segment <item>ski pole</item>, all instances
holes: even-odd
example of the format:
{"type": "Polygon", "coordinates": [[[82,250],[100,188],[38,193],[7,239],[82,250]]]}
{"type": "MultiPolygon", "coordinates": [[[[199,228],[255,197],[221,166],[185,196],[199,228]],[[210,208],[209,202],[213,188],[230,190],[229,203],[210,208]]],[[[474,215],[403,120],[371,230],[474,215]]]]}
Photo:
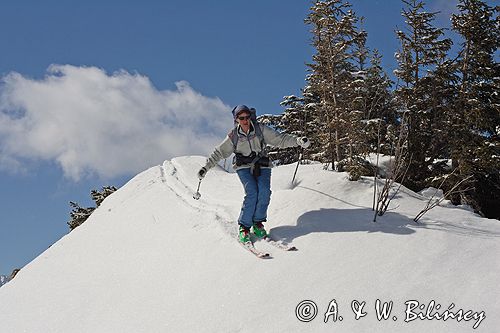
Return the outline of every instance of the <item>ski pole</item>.
{"type": "Polygon", "coordinates": [[[293,177],[292,182],[292,186],[294,183],[294,182],[297,172],[299,165],[302,159],[302,148],[301,151],[299,155],[299,159],[298,159],[297,163],[293,177]]]}
{"type": "MultiPolygon", "coordinates": [[[[298,168],[303,156],[303,149],[301,146],[299,156],[295,170],[292,180],[292,186],[293,186],[297,171],[298,171],[298,168]]],[[[305,125],[307,122],[307,114],[308,113],[304,112],[303,111],[304,117],[302,125],[302,131],[305,135],[306,131],[305,131],[306,129],[305,125]]],[[[305,109],[303,110],[305,111],[305,109]]]]}
{"type": "Polygon", "coordinates": [[[199,191],[201,183],[202,180],[200,178],[196,192],[195,194],[194,192],[193,199],[198,200],[200,199],[201,195],[199,191]]]}

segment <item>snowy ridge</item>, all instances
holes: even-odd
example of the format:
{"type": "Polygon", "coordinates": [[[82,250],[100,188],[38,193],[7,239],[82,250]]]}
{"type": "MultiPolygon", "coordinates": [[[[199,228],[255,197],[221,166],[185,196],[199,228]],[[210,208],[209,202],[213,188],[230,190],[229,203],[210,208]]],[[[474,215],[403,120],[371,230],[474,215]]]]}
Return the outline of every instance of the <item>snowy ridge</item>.
{"type": "Polygon", "coordinates": [[[391,210],[376,223],[371,222],[372,179],[348,182],[346,175],[323,170],[321,165],[300,166],[295,187],[290,184],[295,164],[273,169],[271,202],[268,226],[274,236],[296,245],[301,250],[287,253],[260,241],[255,246],[272,253],[273,259],[263,261],[248,253],[235,240],[243,190],[237,175],[215,168],[208,173],[200,186],[201,200],[191,198],[198,184],[196,173],[204,162],[203,157],[179,157],[143,172],[107,198],[85,223],[60,240],[21,270],[14,280],[0,288],[0,332],[234,332],[423,332],[474,332],[473,325],[479,325],[477,332],[495,332],[500,325],[500,293],[498,289],[500,241],[499,221],[482,219],[464,209],[437,207],[423,217],[421,226],[410,221],[425,204],[425,198],[406,189],[398,195],[391,210]],[[405,312],[413,300],[424,306],[420,319],[405,321],[405,312]],[[392,311],[388,319],[377,319],[376,303],[392,302],[392,311]],[[445,311],[455,314],[470,310],[466,319],[441,319],[445,311]],[[326,312],[336,305],[337,313],[326,312]],[[367,314],[356,321],[355,315],[367,314]]]}

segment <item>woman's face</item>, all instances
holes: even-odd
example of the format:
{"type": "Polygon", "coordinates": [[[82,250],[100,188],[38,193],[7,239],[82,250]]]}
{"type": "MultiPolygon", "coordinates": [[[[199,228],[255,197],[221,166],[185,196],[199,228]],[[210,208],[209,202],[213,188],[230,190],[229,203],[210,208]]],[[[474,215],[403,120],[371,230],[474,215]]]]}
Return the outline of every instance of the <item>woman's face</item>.
{"type": "Polygon", "coordinates": [[[239,124],[243,127],[248,127],[250,123],[250,114],[246,112],[243,112],[239,114],[236,119],[237,119],[238,124],[239,124]]]}

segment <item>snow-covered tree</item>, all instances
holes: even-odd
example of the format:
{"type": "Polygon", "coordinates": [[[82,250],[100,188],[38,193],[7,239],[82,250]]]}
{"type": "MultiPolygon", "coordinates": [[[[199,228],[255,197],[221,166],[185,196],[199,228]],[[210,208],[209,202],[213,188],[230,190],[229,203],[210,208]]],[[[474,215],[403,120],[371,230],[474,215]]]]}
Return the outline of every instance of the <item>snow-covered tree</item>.
{"type": "Polygon", "coordinates": [[[500,218],[500,209],[498,203],[500,199],[500,98],[500,65],[495,59],[495,54],[500,46],[500,28],[498,12],[500,7],[490,7],[482,0],[460,0],[458,5],[459,13],[452,16],[452,27],[462,38],[461,49],[459,54],[457,67],[459,80],[458,85],[458,95],[454,111],[450,116],[452,137],[451,144],[451,153],[453,160],[453,166],[459,169],[459,180],[473,175],[472,181],[467,183],[469,190],[462,193],[462,196],[454,196],[453,201],[458,204],[462,201],[472,205],[481,215],[500,218]]]}
{"type": "Polygon", "coordinates": [[[387,130],[388,126],[394,126],[398,124],[395,108],[392,101],[393,97],[391,92],[392,82],[383,69],[381,63],[381,57],[378,50],[374,50],[371,55],[370,64],[366,71],[365,85],[366,85],[364,113],[363,117],[365,124],[364,130],[366,134],[368,149],[369,152],[375,152],[379,151],[378,146],[380,143],[380,152],[387,154],[391,151],[392,143],[387,140],[387,130]]]}
{"type": "Polygon", "coordinates": [[[439,105],[432,97],[434,92],[433,79],[435,69],[446,62],[447,53],[452,44],[450,38],[443,38],[444,30],[433,26],[433,21],[437,13],[429,13],[424,11],[424,2],[417,0],[402,0],[406,7],[402,11],[408,31],[396,31],[402,47],[396,54],[398,69],[394,72],[402,84],[398,86],[395,92],[401,110],[408,112],[408,124],[409,128],[408,147],[410,154],[406,162],[409,166],[407,177],[407,185],[414,190],[419,190],[424,187],[429,174],[429,166],[434,162],[429,157],[432,153],[432,142],[436,127],[440,124],[439,118],[444,116],[439,109],[439,105]]]}
{"type": "Polygon", "coordinates": [[[70,229],[70,231],[74,230],[75,228],[81,225],[88,219],[95,209],[95,207],[80,207],[78,203],[74,202],[70,202],[70,205],[72,209],[70,213],[70,219],[67,223],[70,229]]]}
{"type": "Polygon", "coordinates": [[[95,210],[95,209],[101,205],[105,198],[117,190],[117,188],[113,186],[106,186],[102,187],[101,191],[93,190],[91,192],[91,196],[92,200],[96,203],[96,207],[80,207],[79,203],[73,202],[69,202],[72,209],[70,213],[70,219],[67,223],[71,231],[85,222],[95,210]]]}
{"type": "MultiPolygon", "coordinates": [[[[298,136],[307,136],[314,144],[304,153],[311,158],[316,159],[316,154],[319,150],[316,141],[316,133],[320,132],[316,118],[316,111],[315,107],[319,101],[319,97],[306,86],[302,91],[302,96],[289,95],[283,97],[283,101],[280,103],[285,109],[281,115],[262,115],[258,117],[259,122],[267,125],[281,132],[292,134],[298,136]]],[[[271,147],[269,152],[273,159],[280,164],[287,164],[296,162],[299,154],[296,148],[288,148],[284,149],[271,147]]]]}
{"type": "Polygon", "coordinates": [[[96,207],[99,207],[106,197],[113,193],[117,190],[117,188],[113,186],[105,186],[103,187],[102,187],[101,191],[93,190],[91,192],[91,196],[92,200],[96,203],[96,207]]]}
{"type": "Polygon", "coordinates": [[[366,123],[363,121],[366,114],[366,110],[367,98],[366,100],[367,85],[366,81],[367,75],[367,70],[366,66],[369,53],[366,43],[367,33],[361,30],[357,35],[351,51],[350,60],[353,66],[350,76],[350,82],[347,82],[346,98],[347,100],[345,112],[345,135],[346,147],[345,158],[339,162],[337,169],[348,171],[350,180],[358,180],[362,175],[366,173],[365,167],[367,164],[365,157],[368,152],[368,143],[367,132],[365,131],[366,123]]]}
{"type": "MultiPolygon", "coordinates": [[[[303,118],[304,118],[303,105],[303,99],[294,95],[285,96],[280,104],[286,107],[283,113],[279,115],[263,115],[258,117],[258,121],[283,133],[293,134],[299,136],[305,136],[304,129],[305,124],[303,118]]],[[[281,149],[283,148],[270,147],[269,150],[269,154],[275,162],[281,165],[295,162],[297,159],[296,149],[292,148],[281,149]]]]}
{"type": "Polygon", "coordinates": [[[315,1],[305,22],[311,26],[312,44],[317,51],[313,56],[313,62],[309,66],[311,72],[307,79],[311,90],[317,93],[320,98],[320,103],[316,107],[319,123],[324,124],[322,134],[318,138],[318,144],[325,148],[323,162],[329,163],[333,166],[338,162],[359,155],[356,151],[358,139],[354,139],[355,132],[348,130],[352,127],[356,127],[360,117],[352,102],[353,92],[355,82],[358,77],[354,62],[355,50],[366,36],[366,32],[359,32],[357,26],[359,19],[354,12],[350,9],[351,5],[347,2],[339,0],[332,0],[328,1],[315,1]]]}

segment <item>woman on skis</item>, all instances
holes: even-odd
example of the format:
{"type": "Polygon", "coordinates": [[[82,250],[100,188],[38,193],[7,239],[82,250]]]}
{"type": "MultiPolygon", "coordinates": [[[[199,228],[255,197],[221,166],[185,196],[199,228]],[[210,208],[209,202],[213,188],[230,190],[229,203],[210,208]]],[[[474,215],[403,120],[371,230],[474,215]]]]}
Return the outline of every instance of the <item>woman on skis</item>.
{"type": "Polygon", "coordinates": [[[261,238],[266,237],[267,233],[263,224],[267,219],[267,211],[271,195],[270,184],[272,163],[267,155],[266,145],[284,148],[300,146],[307,149],[311,142],[305,137],[297,137],[293,135],[280,133],[256,121],[255,114],[255,109],[251,109],[245,105],[238,105],[232,111],[235,123],[235,127],[207,159],[206,165],[199,170],[198,175],[200,181],[204,178],[208,170],[215,166],[221,160],[227,158],[234,152],[233,167],[236,171],[244,188],[245,196],[238,220],[239,228],[239,241],[243,243],[250,242],[250,231],[252,227],[256,237],[261,238]]]}

